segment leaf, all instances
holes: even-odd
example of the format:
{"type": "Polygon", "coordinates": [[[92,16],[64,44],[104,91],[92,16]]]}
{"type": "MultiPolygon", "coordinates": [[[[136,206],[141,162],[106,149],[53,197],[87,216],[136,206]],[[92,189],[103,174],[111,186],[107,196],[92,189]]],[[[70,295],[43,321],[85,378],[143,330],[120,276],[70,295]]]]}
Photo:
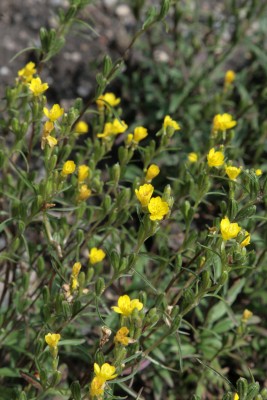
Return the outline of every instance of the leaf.
{"type": "Polygon", "coordinates": [[[4,368],[0,368],[0,376],[3,377],[20,377],[20,374],[19,369],[15,368],[3,367],[4,368]]]}
{"type": "Polygon", "coordinates": [[[82,344],[85,343],[86,340],[84,339],[68,339],[64,340],[60,340],[58,344],[58,346],[65,346],[63,345],[67,346],[68,345],[73,346],[77,346],[82,344]]]}

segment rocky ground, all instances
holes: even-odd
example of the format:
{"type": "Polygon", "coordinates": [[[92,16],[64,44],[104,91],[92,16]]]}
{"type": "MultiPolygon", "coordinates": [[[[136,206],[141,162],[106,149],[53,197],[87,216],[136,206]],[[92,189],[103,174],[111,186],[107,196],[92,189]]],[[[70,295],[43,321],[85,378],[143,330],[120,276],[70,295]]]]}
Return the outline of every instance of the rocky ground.
{"type": "MultiPolygon", "coordinates": [[[[110,54],[114,60],[127,47],[135,20],[130,8],[127,4],[117,0],[94,1],[84,9],[80,18],[93,27],[94,31],[82,25],[75,25],[67,39],[65,47],[53,60],[48,63],[42,74],[42,78],[49,83],[51,100],[67,104],[77,97],[88,98],[94,89],[95,74],[105,54],[110,54]]],[[[13,0],[0,0],[0,35],[2,39],[0,43],[0,98],[4,97],[5,85],[13,83],[18,70],[31,60],[35,61],[35,54],[33,50],[22,53],[12,60],[16,54],[29,47],[39,46],[39,30],[41,26],[52,28],[57,26],[57,16],[58,8],[67,10],[68,4],[67,0],[13,0]]]]}

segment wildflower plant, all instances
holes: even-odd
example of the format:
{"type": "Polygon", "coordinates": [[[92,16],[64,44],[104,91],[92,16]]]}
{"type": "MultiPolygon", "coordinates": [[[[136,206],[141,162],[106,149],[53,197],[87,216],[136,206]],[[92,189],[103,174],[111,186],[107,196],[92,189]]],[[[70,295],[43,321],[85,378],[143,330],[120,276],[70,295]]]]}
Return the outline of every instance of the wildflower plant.
{"type": "MultiPolygon", "coordinates": [[[[184,126],[189,127],[188,117],[178,119],[173,106],[173,115],[164,107],[159,121],[146,125],[142,118],[128,119],[123,96],[112,92],[109,85],[140,36],[166,18],[171,6],[177,8],[169,0],[161,0],[159,8],[151,8],[120,59],[113,62],[109,56],[104,57],[102,72],[98,72],[94,98],[84,102],[79,98],[69,107],[48,103],[49,85],[43,80],[42,72],[64,45],[65,36],[88,2],[83,0],[71,0],[66,13],[60,13],[58,29],[52,30],[41,28],[37,62],[30,61],[20,68],[12,86],[7,88],[2,104],[1,136],[2,146],[0,150],[2,207],[1,212],[1,291],[0,336],[3,364],[0,370],[2,399],[15,398],[20,400],[79,399],[156,398],[176,399],[179,386],[181,399],[195,398],[252,399],[267,398],[263,374],[258,366],[251,368],[250,361],[258,350],[267,351],[258,339],[266,336],[261,320],[256,288],[265,304],[267,299],[261,287],[266,275],[266,201],[267,197],[266,168],[260,155],[254,161],[245,156],[239,148],[239,136],[244,122],[243,117],[228,113],[229,98],[239,73],[229,70],[216,87],[221,94],[217,103],[209,104],[205,132],[209,132],[208,140],[193,142],[192,136],[200,134],[195,128],[186,132],[184,126]]],[[[140,16],[141,2],[134,2],[136,19],[140,16]]]]}

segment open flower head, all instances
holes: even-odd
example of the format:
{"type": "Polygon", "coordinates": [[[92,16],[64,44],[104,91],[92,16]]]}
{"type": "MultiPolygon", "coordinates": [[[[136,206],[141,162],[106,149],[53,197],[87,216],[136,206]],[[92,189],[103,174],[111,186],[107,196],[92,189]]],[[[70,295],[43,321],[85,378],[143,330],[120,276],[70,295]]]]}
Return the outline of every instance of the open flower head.
{"type": "Polygon", "coordinates": [[[215,150],[213,147],[209,152],[207,156],[208,165],[211,167],[219,167],[223,165],[224,161],[224,154],[220,151],[215,151],[215,150]]]}
{"type": "Polygon", "coordinates": [[[109,92],[102,95],[96,100],[97,105],[99,108],[103,108],[105,106],[109,106],[114,107],[120,104],[121,100],[120,98],[116,98],[115,94],[110,92],[109,92]]]}
{"type": "Polygon", "coordinates": [[[65,162],[63,166],[62,171],[61,173],[64,177],[73,173],[74,173],[74,172],[76,168],[76,166],[74,162],[75,161],[69,160],[65,162]]]}
{"type": "Polygon", "coordinates": [[[143,207],[147,206],[150,200],[153,193],[154,189],[153,185],[149,184],[145,184],[136,189],[135,188],[135,193],[138,199],[143,207]]]}
{"type": "Polygon", "coordinates": [[[38,77],[36,78],[32,78],[32,79],[28,85],[31,92],[32,92],[34,96],[38,96],[45,92],[49,87],[47,83],[42,83],[41,79],[38,77]]]}
{"type": "Polygon", "coordinates": [[[98,249],[95,247],[94,247],[90,250],[89,255],[89,259],[90,263],[94,265],[95,264],[100,262],[104,259],[106,255],[104,251],[102,249],[98,249]]]}
{"type": "Polygon", "coordinates": [[[224,82],[225,86],[229,86],[230,85],[235,81],[236,75],[234,71],[233,70],[229,70],[225,72],[224,82]]]}
{"type": "Polygon", "coordinates": [[[117,376],[117,374],[115,374],[116,370],[116,367],[111,365],[108,363],[104,363],[101,367],[96,363],[94,363],[94,372],[97,378],[103,379],[104,382],[110,380],[115,379],[117,376]]]}
{"type": "Polygon", "coordinates": [[[45,147],[46,142],[52,149],[58,143],[57,139],[50,135],[54,128],[54,123],[50,121],[46,121],[46,122],[44,125],[42,134],[41,145],[42,151],[45,147]]]}
{"type": "Polygon", "coordinates": [[[54,104],[50,110],[44,106],[43,111],[45,115],[49,120],[53,122],[60,118],[63,114],[64,113],[64,109],[59,106],[61,105],[57,104],[54,104]]]}
{"type": "Polygon", "coordinates": [[[151,164],[148,169],[146,173],[146,178],[145,176],[146,181],[150,181],[156,177],[160,172],[160,171],[159,167],[155,164],[151,164]]]}
{"type": "Polygon", "coordinates": [[[168,214],[169,210],[169,207],[167,202],[163,201],[161,197],[159,196],[151,199],[148,205],[148,209],[150,213],[150,219],[153,221],[158,220],[162,220],[165,215],[168,214]]]}
{"type": "Polygon", "coordinates": [[[122,295],[124,296],[120,296],[118,300],[118,306],[113,306],[112,308],[116,313],[121,314],[125,316],[130,316],[134,310],[135,309],[139,310],[138,311],[142,310],[143,306],[143,304],[137,299],[133,299],[132,301],[128,295],[122,295]]]}
{"type": "Polygon", "coordinates": [[[234,395],[233,400],[239,400],[239,397],[238,393],[234,393],[234,395]]]}
{"type": "Polygon", "coordinates": [[[226,166],[225,169],[226,174],[228,175],[229,179],[233,180],[237,180],[236,179],[241,172],[241,168],[236,167],[232,166],[226,166]]]}
{"type": "Polygon", "coordinates": [[[245,247],[249,245],[250,243],[251,237],[248,231],[245,231],[245,236],[244,240],[240,243],[241,247],[245,247]]]}
{"type": "Polygon", "coordinates": [[[230,114],[225,113],[223,114],[216,114],[213,120],[213,132],[223,131],[228,130],[234,127],[237,123],[230,114]]]}
{"type": "Polygon", "coordinates": [[[127,346],[129,344],[130,340],[129,336],[128,338],[129,330],[127,327],[123,326],[117,332],[115,336],[114,341],[115,343],[119,343],[123,345],[123,346],[127,346]]]}
{"type": "Polygon", "coordinates": [[[75,124],[74,129],[75,133],[79,134],[80,135],[85,134],[89,131],[89,127],[87,123],[84,121],[80,121],[75,124]]]}
{"type": "Polygon", "coordinates": [[[163,124],[163,126],[166,130],[169,127],[173,129],[173,131],[179,130],[181,129],[178,123],[174,120],[168,115],[166,116],[165,116],[163,124]]]}
{"type": "Polygon", "coordinates": [[[225,218],[221,220],[220,227],[221,232],[223,240],[225,240],[226,241],[237,237],[238,233],[240,232],[241,228],[238,224],[239,223],[231,223],[227,217],[225,217],[225,218]]]}
{"type": "Polygon", "coordinates": [[[35,75],[37,71],[35,67],[35,63],[33,62],[29,62],[23,68],[18,71],[18,76],[24,81],[28,83],[29,82],[32,80],[34,73],[35,75]]]}
{"type": "Polygon", "coordinates": [[[97,376],[93,378],[93,379],[90,386],[90,397],[94,398],[95,396],[97,399],[101,399],[104,393],[105,381],[104,379],[98,376],[97,376]]]}
{"type": "Polygon", "coordinates": [[[85,181],[89,174],[89,167],[86,165],[80,165],[78,168],[78,181],[81,182],[85,181]]]}
{"type": "Polygon", "coordinates": [[[188,161],[191,163],[196,163],[198,161],[198,157],[197,153],[193,152],[192,152],[188,154],[188,161]]]}
{"type": "Polygon", "coordinates": [[[260,169],[256,169],[255,173],[257,177],[258,176],[261,176],[262,174],[262,170],[260,169]]]}
{"type": "Polygon", "coordinates": [[[101,138],[105,138],[123,133],[125,132],[128,127],[128,125],[123,121],[116,118],[113,122],[109,122],[105,123],[104,129],[103,133],[99,133],[98,132],[97,137],[101,138]]]}
{"type": "Polygon", "coordinates": [[[47,333],[49,334],[45,335],[45,340],[47,344],[50,348],[56,348],[61,337],[61,335],[59,334],[51,333],[47,333]]]}
{"type": "Polygon", "coordinates": [[[88,199],[91,195],[92,191],[88,187],[86,184],[83,184],[79,189],[79,191],[77,199],[79,201],[84,201],[88,199]]]}
{"type": "Polygon", "coordinates": [[[141,126],[134,128],[133,139],[133,141],[137,143],[138,143],[142,140],[146,138],[148,135],[147,129],[141,126]]]}

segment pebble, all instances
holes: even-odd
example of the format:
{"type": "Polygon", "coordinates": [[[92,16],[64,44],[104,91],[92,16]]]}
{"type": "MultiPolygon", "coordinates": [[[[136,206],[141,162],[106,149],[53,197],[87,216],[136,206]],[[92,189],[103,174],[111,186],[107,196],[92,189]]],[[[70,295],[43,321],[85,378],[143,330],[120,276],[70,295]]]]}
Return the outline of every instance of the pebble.
{"type": "Polygon", "coordinates": [[[3,65],[0,69],[0,75],[5,76],[9,75],[10,71],[10,69],[8,67],[4,66],[3,65]]]}

